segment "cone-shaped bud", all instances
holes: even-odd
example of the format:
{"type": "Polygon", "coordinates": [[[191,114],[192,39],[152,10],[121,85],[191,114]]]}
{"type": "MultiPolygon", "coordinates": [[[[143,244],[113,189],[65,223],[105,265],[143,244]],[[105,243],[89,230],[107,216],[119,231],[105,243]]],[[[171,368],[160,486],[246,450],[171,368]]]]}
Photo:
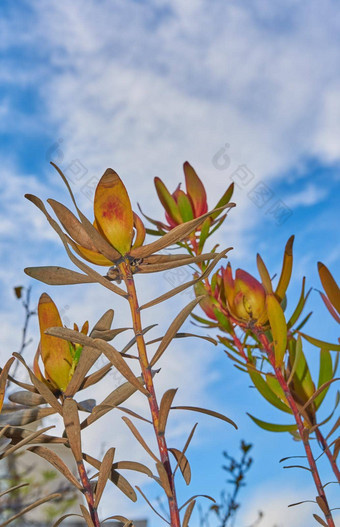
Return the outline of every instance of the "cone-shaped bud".
{"type": "Polygon", "coordinates": [[[132,243],[134,222],[133,213],[129,197],[126,188],[116,172],[108,168],[98,183],[95,193],[94,202],[94,211],[96,222],[107,239],[111,244],[120,254],[124,255],[130,251],[132,243]]]}
{"type": "Polygon", "coordinates": [[[235,280],[232,276],[232,271],[229,263],[226,268],[222,270],[224,285],[225,297],[227,302],[227,306],[230,313],[234,318],[245,323],[252,322],[259,324],[263,323],[267,320],[266,311],[266,294],[263,285],[250,274],[240,269],[236,269],[235,280]]]}
{"type": "Polygon", "coordinates": [[[182,223],[186,222],[199,217],[208,211],[208,207],[206,193],[204,186],[192,166],[186,161],[183,166],[186,184],[186,193],[182,190],[180,184],[172,194],[171,194],[159,177],[155,178],[155,185],[158,196],[165,210],[165,214],[168,224],[167,229],[171,229],[182,223]]]}
{"type": "Polygon", "coordinates": [[[208,290],[203,282],[197,282],[194,287],[196,297],[201,297],[199,296],[205,295],[203,299],[200,302],[200,306],[208,317],[216,322],[217,318],[215,314],[215,310],[221,308],[218,299],[218,290],[216,287],[214,295],[208,290]]]}
{"type": "MultiPolygon", "coordinates": [[[[33,370],[36,376],[50,386],[53,391],[65,391],[74,372],[75,367],[79,359],[82,347],[56,337],[45,334],[46,330],[51,327],[63,327],[59,312],[53,300],[44,292],[40,298],[38,306],[38,314],[40,330],[40,342],[37,353],[34,360],[33,370]],[[39,357],[42,361],[44,366],[44,376],[39,366],[39,357]]],[[[83,333],[87,332],[89,323],[85,323],[82,328],[83,333]]]]}

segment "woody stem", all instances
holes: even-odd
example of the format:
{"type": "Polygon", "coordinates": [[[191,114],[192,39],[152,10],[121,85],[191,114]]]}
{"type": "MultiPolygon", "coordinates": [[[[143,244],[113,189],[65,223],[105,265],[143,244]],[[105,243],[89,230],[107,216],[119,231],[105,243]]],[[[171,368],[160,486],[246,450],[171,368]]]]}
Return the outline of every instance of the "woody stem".
{"type": "Polygon", "coordinates": [[[267,355],[271,364],[274,369],[276,377],[283,391],[294,416],[298,429],[299,434],[304,446],[310,469],[318,494],[322,500],[323,504],[322,508],[328,527],[335,527],[334,521],[331,513],[317,467],[309,441],[309,432],[307,428],[305,428],[302,418],[295,401],[291,393],[288,385],[283,375],[281,368],[275,364],[275,357],[272,347],[265,334],[260,331],[255,332],[261,343],[263,348],[267,355]]]}
{"type": "Polygon", "coordinates": [[[168,500],[170,517],[171,527],[179,527],[181,526],[174,482],[174,475],[171,468],[168,448],[164,434],[159,432],[159,408],[153,382],[151,367],[148,359],[145,341],[143,334],[137,294],[133,277],[130,267],[129,262],[124,260],[119,267],[121,275],[126,285],[132,320],[139,356],[139,360],[146,388],[149,393],[148,400],[155,434],[158,446],[161,461],[167,473],[171,491],[171,496],[167,496],[168,500]]]}

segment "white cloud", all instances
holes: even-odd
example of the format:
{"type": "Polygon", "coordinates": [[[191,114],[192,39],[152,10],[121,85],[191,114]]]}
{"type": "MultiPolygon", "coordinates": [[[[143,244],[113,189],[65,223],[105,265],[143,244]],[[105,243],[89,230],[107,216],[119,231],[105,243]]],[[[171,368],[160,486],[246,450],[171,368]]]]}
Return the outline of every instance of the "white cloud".
{"type": "Polygon", "coordinates": [[[319,203],[324,200],[327,196],[328,192],[327,188],[320,188],[315,185],[311,183],[301,190],[286,197],[284,201],[289,207],[294,208],[299,206],[306,207],[314,205],[319,203]]]}

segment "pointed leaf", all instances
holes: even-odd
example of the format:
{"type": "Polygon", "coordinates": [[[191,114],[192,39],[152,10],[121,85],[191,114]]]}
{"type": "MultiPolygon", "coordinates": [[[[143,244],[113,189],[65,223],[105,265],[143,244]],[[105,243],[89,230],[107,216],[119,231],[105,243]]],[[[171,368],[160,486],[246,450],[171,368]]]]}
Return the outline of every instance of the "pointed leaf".
{"type": "Polygon", "coordinates": [[[255,386],[261,395],[271,404],[277,408],[283,411],[288,413],[292,413],[291,409],[283,402],[281,400],[271,389],[267,383],[260,374],[252,369],[251,365],[247,365],[249,375],[251,378],[255,386]]]}
{"type": "Polygon", "coordinates": [[[56,413],[56,410],[52,408],[30,408],[32,409],[18,410],[14,412],[6,413],[2,412],[0,416],[0,426],[7,424],[14,426],[18,426],[28,424],[43,419],[43,418],[56,413]]]}
{"type": "MultiPolygon", "coordinates": [[[[329,351],[320,349],[320,364],[319,368],[318,389],[327,382],[332,379],[333,373],[333,365],[331,355],[329,351]]],[[[326,395],[328,390],[324,390],[315,400],[315,405],[318,410],[323,400],[326,395]]]]}
{"type": "Polygon", "coordinates": [[[258,253],[257,256],[257,265],[258,269],[262,282],[267,294],[272,294],[273,292],[272,285],[269,273],[260,255],[258,253]]]}
{"type": "Polygon", "coordinates": [[[213,411],[211,410],[198,407],[186,406],[173,406],[175,407],[171,407],[171,409],[180,409],[193,411],[210,415],[211,416],[222,420],[227,422],[232,425],[236,429],[238,428],[236,424],[230,419],[224,415],[218,412],[213,411]]]}
{"type": "Polygon", "coordinates": [[[170,193],[160,178],[156,177],[154,181],[156,189],[159,199],[167,213],[174,222],[178,223],[182,223],[182,219],[178,207],[174,198],[170,193]]]}
{"type": "Polygon", "coordinates": [[[268,431],[277,432],[289,432],[297,430],[297,425],[295,424],[283,424],[285,425],[269,423],[256,418],[247,412],[247,415],[261,428],[268,431]]]}
{"type": "Polygon", "coordinates": [[[189,523],[192,512],[196,503],[196,500],[192,500],[187,507],[185,512],[183,520],[182,527],[189,527],[189,523]]]}
{"type": "Polygon", "coordinates": [[[81,440],[80,428],[79,415],[76,401],[70,398],[66,398],[63,403],[63,416],[65,427],[66,432],[73,455],[77,463],[80,463],[82,459],[81,440]]]}
{"type": "Polygon", "coordinates": [[[194,208],[194,216],[197,217],[207,212],[207,198],[205,188],[202,182],[193,168],[188,162],[185,162],[183,166],[185,176],[186,186],[187,193],[191,200],[194,208]]]}
{"type": "Polygon", "coordinates": [[[5,393],[5,389],[8,376],[8,373],[11,366],[14,361],[14,357],[11,357],[6,363],[4,367],[2,369],[0,375],[0,413],[2,408],[5,393]]]}
{"type": "Polygon", "coordinates": [[[17,519],[28,512],[41,505],[47,502],[61,497],[61,494],[57,493],[52,493],[54,494],[49,494],[48,496],[41,498],[37,500],[33,503],[23,509],[18,513],[8,519],[2,523],[1,522],[1,527],[5,527],[10,523],[17,519]]]}
{"type": "MultiPolygon", "coordinates": [[[[147,245],[134,249],[132,249],[130,253],[132,257],[137,258],[142,258],[146,257],[171,245],[180,242],[186,238],[199,227],[210,214],[210,211],[198,218],[177,226],[159,239],[147,245]]],[[[222,207],[220,207],[219,211],[223,210],[227,207],[231,208],[236,205],[230,203],[222,207]]]]}
{"type": "Polygon", "coordinates": [[[327,296],[334,307],[340,315],[340,290],[337,284],[332,275],[326,266],[322,263],[318,261],[318,268],[320,279],[327,296]]]}
{"type": "Polygon", "coordinates": [[[169,327],[164,336],[157,350],[150,363],[151,367],[155,365],[166,349],[174,337],[177,332],[193,309],[202,299],[202,297],[198,297],[190,302],[175,318],[169,327]]]}
{"type": "MultiPolygon", "coordinates": [[[[113,482],[112,483],[115,485],[130,499],[134,502],[138,499],[134,490],[127,480],[112,467],[111,472],[109,479],[113,482]]],[[[101,462],[95,458],[87,454],[83,453],[83,457],[85,461],[86,461],[98,470],[100,470],[101,462]]]]}
{"type": "Polygon", "coordinates": [[[153,476],[152,472],[148,467],[141,463],[133,461],[120,461],[113,463],[112,468],[116,470],[121,470],[125,469],[132,470],[143,473],[151,477],[153,476]]]}
{"type": "Polygon", "coordinates": [[[148,454],[154,459],[156,463],[160,463],[160,461],[157,457],[152,451],[147,444],[135,426],[130,419],[126,417],[122,417],[123,420],[127,425],[140,444],[141,444],[148,454]]]}
{"type": "Polygon", "coordinates": [[[53,327],[46,331],[46,334],[57,336],[63,339],[69,340],[73,342],[88,346],[103,352],[108,359],[129,382],[145,395],[149,395],[147,391],[139,382],[119,352],[112,346],[106,342],[99,339],[93,339],[76,331],[65,328],[53,327]]]}
{"type": "Polygon", "coordinates": [[[272,333],[275,355],[275,362],[276,366],[281,366],[283,362],[286,349],[287,341],[287,327],[283,311],[276,297],[272,294],[268,294],[266,298],[267,313],[272,333]]]}
{"type": "Polygon", "coordinates": [[[191,480],[191,471],[189,462],[185,455],[179,450],[175,448],[169,448],[169,450],[174,456],[177,462],[182,474],[185,481],[187,485],[189,485],[191,480]]]}
{"type": "Polygon", "coordinates": [[[164,393],[160,405],[159,410],[159,414],[158,435],[164,435],[167,421],[171,405],[178,389],[169,389],[164,393]]]}
{"type": "Polygon", "coordinates": [[[294,236],[291,236],[287,242],[285,249],[282,267],[281,273],[277,287],[275,291],[276,296],[278,297],[279,301],[282,301],[285,295],[291,278],[293,261],[292,250],[294,240],[294,236]]]}
{"type": "Polygon", "coordinates": [[[9,397],[8,397],[10,401],[19,404],[29,406],[33,406],[35,407],[42,404],[45,404],[45,398],[41,395],[37,393],[33,393],[29,391],[25,390],[20,390],[22,391],[15,392],[9,395],[9,397]]]}
{"type": "Polygon", "coordinates": [[[107,482],[111,473],[113,461],[115,450],[114,448],[110,448],[106,453],[101,464],[99,472],[98,480],[96,488],[95,497],[95,502],[94,506],[97,508],[99,504],[101,498],[107,482]]]}
{"type": "Polygon", "coordinates": [[[24,271],[27,275],[44,283],[50,285],[68,285],[86,283],[95,283],[95,280],[84,274],[74,271],[58,266],[43,266],[39,267],[29,267],[24,269],[24,271]]]}
{"type": "Polygon", "coordinates": [[[305,297],[305,281],[306,281],[305,277],[303,277],[302,286],[300,297],[297,305],[287,324],[288,329],[290,329],[296,322],[300,316],[305,305],[309,295],[311,291],[311,288],[308,292],[305,297]]]}
{"type": "Polygon", "coordinates": [[[82,505],[81,504],[79,505],[84,519],[85,519],[86,523],[88,527],[95,527],[90,515],[90,514],[86,508],[82,505]]]}
{"type": "Polygon", "coordinates": [[[157,462],[156,465],[157,471],[159,475],[160,481],[160,483],[166,494],[168,498],[173,499],[173,496],[168,476],[167,472],[162,462],[157,462]]]}
{"type": "Polygon", "coordinates": [[[78,490],[82,490],[82,486],[79,482],[59,456],[49,449],[39,446],[29,447],[27,451],[30,451],[45,459],[59,471],[63,474],[65,478],[69,480],[73,486],[75,486],[78,490]]]}
{"type": "MultiPolygon", "coordinates": [[[[81,425],[81,429],[83,429],[91,424],[111,410],[126,401],[131,395],[137,391],[136,387],[132,386],[130,382],[126,382],[114,390],[99,404],[95,407],[90,415],[83,421],[81,425]]],[[[143,378],[139,377],[138,379],[140,383],[143,383],[143,378]]]]}
{"type": "Polygon", "coordinates": [[[312,344],[318,347],[326,350],[335,351],[340,351],[340,345],[326,342],[323,341],[307,335],[301,332],[300,331],[301,336],[306,340],[312,344]]]}
{"type": "Polygon", "coordinates": [[[138,486],[136,484],[136,488],[142,496],[146,502],[155,513],[155,514],[159,516],[162,520],[170,525],[170,524],[167,519],[163,517],[153,506],[146,496],[138,486]]]}

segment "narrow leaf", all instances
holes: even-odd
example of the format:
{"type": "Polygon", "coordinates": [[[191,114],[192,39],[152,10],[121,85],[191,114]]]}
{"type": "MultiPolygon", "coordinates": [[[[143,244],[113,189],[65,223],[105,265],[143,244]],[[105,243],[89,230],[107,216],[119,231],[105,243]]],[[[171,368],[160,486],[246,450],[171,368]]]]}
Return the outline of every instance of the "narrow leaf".
{"type": "Polygon", "coordinates": [[[273,392],[267,383],[262,376],[252,369],[251,365],[247,365],[249,375],[251,378],[255,386],[261,395],[271,404],[277,408],[283,411],[288,413],[292,413],[291,409],[273,392]]]}
{"type": "Polygon", "coordinates": [[[145,395],[149,395],[144,386],[140,384],[130,368],[116,349],[106,342],[99,339],[93,339],[79,332],[64,328],[53,327],[55,328],[49,328],[46,332],[47,334],[52,335],[74,342],[94,348],[103,352],[110,361],[127,380],[145,395]]]}
{"type": "Polygon", "coordinates": [[[186,406],[173,406],[175,407],[171,407],[171,409],[177,409],[188,410],[206,414],[211,416],[222,420],[227,422],[232,425],[236,429],[238,428],[234,421],[233,421],[224,415],[220,413],[211,410],[198,407],[186,406]]]}
{"type": "Polygon", "coordinates": [[[141,463],[133,461],[119,461],[114,463],[113,462],[112,468],[116,470],[123,470],[127,469],[128,470],[132,470],[143,473],[151,477],[153,476],[152,472],[148,467],[141,463]]]}
{"type": "Polygon", "coordinates": [[[22,391],[15,392],[9,395],[8,398],[10,401],[21,405],[30,406],[35,406],[33,407],[46,403],[45,398],[41,395],[37,393],[33,393],[29,391],[25,390],[20,390],[22,391]]]}
{"type": "Polygon", "coordinates": [[[77,463],[80,463],[82,460],[81,439],[80,428],[79,415],[76,401],[70,398],[65,398],[63,405],[63,416],[65,427],[66,432],[73,455],[77,463]]]}
{"type": "Polygon", "coordinates": [[[262,282],[267,294],[273,294],[272,284],[271,281],[269,273],[260,255],[258,253],[257,256],[257,265],[258,269],[262,282]]]}
{"type": "Polygon", "coordinates": [[[43,266],[39,267],[29,267],[24,269],[25,273],[32,278],[49,285],[68,285],[88,283],[94,283],[97,281],[92,278],[84,274],[74,271],[58,266],[43,266]]]}
{"type": "Polygon", "coordinates": [[[189,527],[189,521],[193,510],[196,503],[196,500],[192,500],[186,509],[183,520],[182,527],[189,527]]]}
{"type": "MultiPolygon", "coordinates": [[[[149,244],[131,250],[130,254],[135,258],[143,258],[163,249],[186,238],[202,224],[206,218],[210,216],[211,212],[208,212],[195,219],[177,226],[159,239],[149,244]]],[[[231,208],[236,205],[232,203],[228,203],[213,212],[222,211],[227,207],[231,208]]]]}
{"type": "Polygon", "coordinates": [[[156,463],[160,463],[160,461],[157,457],[152,451],[147,444],[135,426],[130,419],[124,416],[122,418],[138,441],[150,456],[154,459],[156,463]]]}
{"type": "Polygon", "coordinates": [[[283,362],[286,349],[287,341],[287,327],[283,311],[278,301],[274,295],[268,294],[266,298],[267,313],[272,333],[274,346],[275,356],[275,362],[276,366],[281,366],[283,362]]]}
{"type": "Polygon", "coordinates": [[[246,414],[261,428],[269,431],[276,432],[284,432],[288,431],[288,432],[297,430],[297,426],[296,424],[288,425],[284,424],[284,425],[269,423],[261,420],[255,417],[248,413],[246,414]]]}
{"type": "Polygon", "coordinates": [[[159,475],[160,479],[160,483],[166,494],[169,499],[173,498],[173,495],[171,489],[169,480],[168,475],[164,466],[162,462],[157,462],[156,465],[157,471],[159,475]]]}
{"type": "Polygon", "coordinates": [[[88,527],[95,527],[91,518],[90,514],[86,508],[84,506],[80,504],[80,507],[83,517],[85,520],[88,527]]]}
{"type": "Polygon", "coordinates": [[[14,357],[11,357],[6,363],[4,367],[2,369],[0,375],[0,413],[2,408],[3,404],[4,397],[6,384],[9,370],[11,366],[14,361],[14,357]]]}
{"type": "Polygon", "coordinates": [[[33,503],[21,510],[21,511],[2,523],[1,522],[1,527],[6,527],[7,525],[23,515],[37,507],[45,503],[54,499],[62,497],[60,496],[62,495],[58,493],[54,493],[42,498],[37,500],[33,503]]]}
{"type": "Polygon", "coordinates": [[[169,389],[164,393],[162,398],[161,401],[159,411],[159,418],[158,431],[159,435],[164,435],[167,421],[171,405],[175,396],[177,389],[169,389]]]}
{"type": "Polygon", "coordinates": [[[318,268],[320,279],[327,296],[331,303],[340,315],[340,290],[337,284],[329,270],[322,262],[318,262],[318,268]]]}
{"type": "MultiPolygon", "coordinates": [[[[95,407],[90,415],[83,421],[81,425],[81,429],[83,429],[91,424],[111,410],[126,401],[131,395],[137,391],[137,390],[130,382],[126,382],[114,390],[99,404],[95,407]]],[[[138,379],[140,383],[143,383],[143,378],[139,377],[138,379]]]]}
{"type": "Polygon", "coordinates": [[[301,332],[300,331],[301,336],[307,340],[307,341],[316,346],[320,348],[332,351],[340,351],[340,345],[326,342],[323,341],[307,335],[301,332]]]}
{"type": "Polygon", "coordinates": [[[281,273],[277,287],[275,293],[281,302],[284,297],[290,281],[292,272],[293,261],[292,248],[294,240],[294,236],[291,236],[287,242],[285,249],[281,273]]]}
{"type": "Polygon", "coordinates": [[[169,448],[169,450],[174,456],[177,462],[182,474],[185,481],[187,485],[189,485],[191,480],[191,470],[189,462],[185,455],[179,450],[175,448],[169,448]]]}
{"type": "Polygon", "coordinates": [[[106,453],[101,464],[99,472],[98,480],[96,488],[95,497],[95,507],[97,508],[110,475],[112,467],[115,450],[114,448],[110,448],[106,453]]]}
{"type": "Polygon", "coordinates": [[[177,459],[177,464],[173,472],[174,475],[178,467],[181,467],[182,461],[188,448],[189,446],[195,431],[198,424],[197,422],[193,427],[187,439],[180,456],[178,460],[177,459]]]}
{"type": "Polygon", "coordinates": [[[191,301],[175,318],[169,327],[164,336],[157,350],[150,363],[151,367],[155,365],[166,349],[177,332],[191,312],[197,304],[201,301],[203,297],[201,296],[191,301]]]}
{"type": "MultiPolygon", "coordinates": [[[[137,499],[136,493],[128,481],[119,473],[112,467],[110,476],[109,477],[113,484],[117,486],[131,501],[135,502],[137,499]]],[[[87,454],[83,453],[83,457],[85,461],[86,461],[98,470],[100,470],[101,462],[98,460],[87,454]]]]}
{"type": "Polygon", "coordinates": [[[82,491],[82,486],[60,457],[56,455],[53,451],[44,447],[38,446],[28,448],[29,452],[30,451],[45,459],[59,471],[63,474],[65,478],[69,480],[73,486],[75,486],[78,490],[82,491]]]}
{"type": "Polygon", "coordinates": [[[170,525],[170,522],[159,513],[153,506],[146,496],[138,486],[136,486],[136,488],[142,496],[146,502],[157,516],[158,516],[165,522],[170,525]]]}

